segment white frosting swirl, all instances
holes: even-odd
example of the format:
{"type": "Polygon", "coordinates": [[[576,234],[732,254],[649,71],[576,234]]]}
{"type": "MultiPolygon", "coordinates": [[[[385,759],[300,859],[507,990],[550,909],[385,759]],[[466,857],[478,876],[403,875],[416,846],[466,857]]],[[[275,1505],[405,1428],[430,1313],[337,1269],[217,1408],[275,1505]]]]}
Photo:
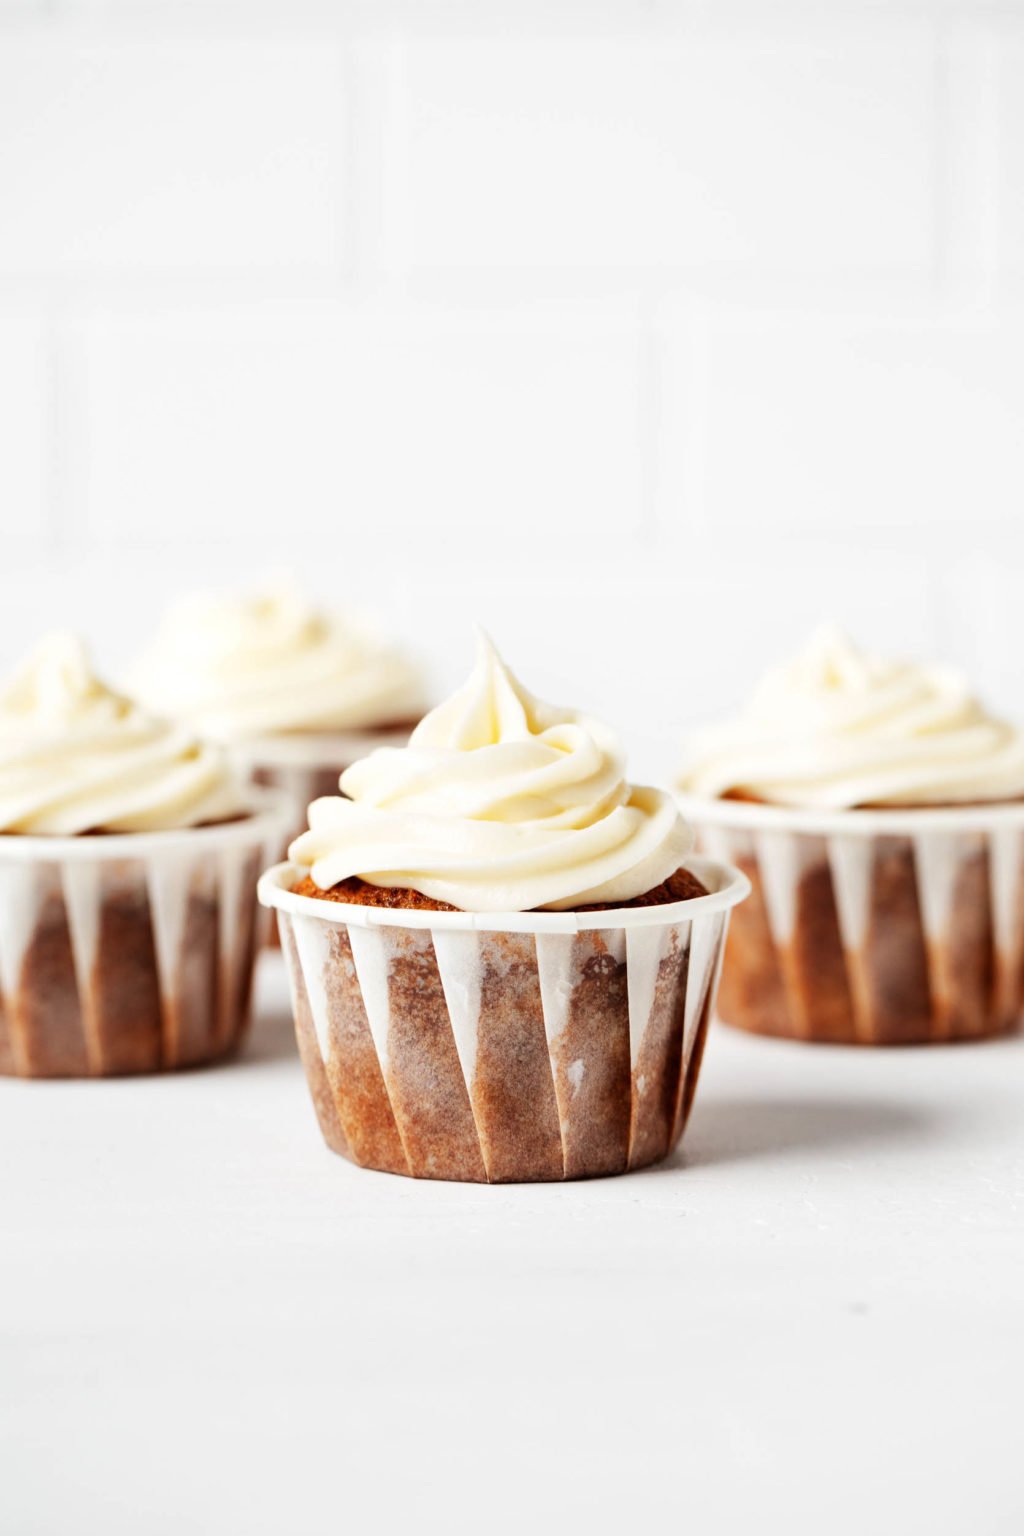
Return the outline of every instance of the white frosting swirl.
{"type": "Polygon", "coordinates": [[[857,650],[842,634],[830,629],[819,632],[802,655],[789,665],[770,673],[737,720],[699,732],[692,741],[680,787],[710,798],[741,791],[773,803],[825,809],[996,801],[1024,797],[1024,736],[1018,728],[990,716],[971,695],[961,675],[948,670],[883,659],[857,650]]]}
{"type": "Polygon", "coordinates": [[[346,770],[340,781],[345,796],[319,799],[310,806],[310,830],[293,843],[289,856],[324,890],[353,875],[379,886],[407,888],[470,912],[520,911],[626,901],[657,886],[678,869],[690,846],[690,832],[667,793],[625,783],[623,755],[615,738],[600,722],[538,702],[513,677],[484,636],[469,682],[419,723],[406,749],[380,749],[346,770]]]}
{"type": "Polygon", "coordinates": [[[241,791],[221,749],[199,741],[187,730],[152,717],[130,701],[106,688],[92,673],[84,646],[72,636],[56,635],[43,642],[0,690],[0,832],[63,835],[97,831],[116,832],[167,830],[233,817],[243,808],[241,791]]]}
{"type": "Polygon", "coordinates": [[[187,720],[202,735],[232,743],[280,733],[346,731],[380,727],[418,717],[425,696],[421,674],[403,654],[334,615],[319,612],[288,586],[254,595],[197,595],[175,606],[168,612],[152,649],[141,659],[130,677],[132,691],[150,707],[169,717],[187,720]]]}

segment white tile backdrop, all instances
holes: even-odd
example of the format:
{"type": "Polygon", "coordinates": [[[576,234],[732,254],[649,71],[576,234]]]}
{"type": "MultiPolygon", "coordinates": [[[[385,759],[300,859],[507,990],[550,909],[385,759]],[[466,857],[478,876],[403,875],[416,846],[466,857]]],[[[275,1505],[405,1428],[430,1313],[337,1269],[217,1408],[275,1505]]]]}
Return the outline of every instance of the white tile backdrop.
{"type": "Polygon", "coordinates": [[[115,671],[174,589],[292,567],[319,593],[366,606],[425,647],[440,687],[466,667],[470,619],[480,617],[535,687],[598,707],[625,727],[649,772],[669,766],[679,734],[822,617],[838,617],[868,641],[963,661],[1001,706],[1024,714],[1024,136],[1024,3],[683,0],[249,0],[0,0],[0,657],[9,661],[31,634],[59,622],[84,627],[115,671]]]}

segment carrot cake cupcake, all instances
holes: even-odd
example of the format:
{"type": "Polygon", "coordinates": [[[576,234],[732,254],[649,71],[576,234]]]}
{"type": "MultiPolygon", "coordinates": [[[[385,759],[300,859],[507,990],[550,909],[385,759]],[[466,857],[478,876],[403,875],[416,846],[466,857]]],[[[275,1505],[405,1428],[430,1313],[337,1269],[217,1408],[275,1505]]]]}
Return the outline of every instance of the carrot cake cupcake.
{"type": "Polygon", "coordinates": [[[155,718],[95,679],[80,641],[57,635],[41,645],[0,690],[0,1073],[28,1077],[93,1076],[152,1071],[195,1064],[228,1054],[240,1041],[247,1019],[254,954],[255,884],[266,848],[280,836],[285,821],[279,798],[243,787],[221,748],[202,743],[187,729],[155,718]]]}
{"type": "Polygon", "coordinates": [[[864,654],[831,629],[818,634],[801,657],[770,675],[737,718],[694,736],[683,773],[681,803],[705,849],[736,862],[752,880],[753,895],[732,926],[719,1004],[724,1020],[758,1032],[821,1041],[892,1044],[979,1038],[1013,1027],[1021,1014],[1024,925],[1024,734],[985,711],[957,672],[864,654]]]}
{"type": "Polygon", "coordinates": [[[277,910],[290,970],[299,1043],[324,1137],[332,1148],[364,1166],[421,1177],[489,1181],[564,1179],[621,1172],[657,1161],[676,1146],[692,1102],[729,910],[747,891],[745,878],[711,860],[689,859],[690,834],[669,794],[626,782],[622,752],[610,730],[592,719],[542,703],[527,693],[484,638],[470,681],[418,724],[406,748],[377,750],[342,775],[342,795],[317,800],[287,862],[263,876],[260,899],[277,910]]]}

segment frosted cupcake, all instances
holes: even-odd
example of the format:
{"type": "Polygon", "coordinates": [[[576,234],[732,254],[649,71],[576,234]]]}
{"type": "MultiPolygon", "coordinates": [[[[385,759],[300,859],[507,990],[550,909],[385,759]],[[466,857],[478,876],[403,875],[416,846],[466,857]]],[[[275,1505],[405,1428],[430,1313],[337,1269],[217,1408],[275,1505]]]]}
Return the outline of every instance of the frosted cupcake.
{"type": "Polygon", "coordinates": [[[167,613],[155,642],[130,673],[131,691],[158,714],[186,722],[198,735],[223,743],[252,782],[277,788],[288,794],[293,808],[292,835],[305,826],[305,808],[314,797],[336,792],[339,774],[356,759],[380,746],[402,744],[423,709],[425,695],[421,673],[403,653],[336,615],[320,612],[288,585],[272,591],[233,595],[197,595],[179,603],[167,613]]]}
{"type": "Polygon", "coordinates": [[[977,1038],[1009,1029],[1021,1016],[1024,926],[1024,735],[986,712],[957,673],[864,654],[831,629],[818,634],[801,657],[770,675],[736,719],[697,734],[688,751],[680,801],[706,849],[735,861],[751,878],[754,894],[733,925],[720,997],[722,1018],[753,1031],[814,1040],[882,1044],[977,1038]]]}
{"type": "Polygon", "coordinates": [[[364,1166],[421,1177],[490,1181],[562,1179],[623,1172],[664,1158],[681,1136],[694,1093],[729,911],[748,889],[742,875],[708,860],[689,860],[690,833],[667,793],[627,784],[618,742],[601,723],[533,699],[484,641],[468,684],[420,722],[406,748],[378,750],[342,775],[343,794],[311,805],[308,831],[291,846],[291,861],[266,874],[260,898],[277,910],[290,970],[299,1043],[324,1136],[331,1147],[364,1166]]]}
{"type": "Polygon", "coordinates": [[[46,640],[0,692],[0,1073],[27,1077],[92,1076],[152,1071],[209,1061],[235,1049],[246,1025],[254,954],[255,884],[266,847],[280,836],[284,821],[278,802],[242,786],[221,749],[198,741],[189,731],[154,718],[95,679],[82,645],[70,636],[46,640]]]}

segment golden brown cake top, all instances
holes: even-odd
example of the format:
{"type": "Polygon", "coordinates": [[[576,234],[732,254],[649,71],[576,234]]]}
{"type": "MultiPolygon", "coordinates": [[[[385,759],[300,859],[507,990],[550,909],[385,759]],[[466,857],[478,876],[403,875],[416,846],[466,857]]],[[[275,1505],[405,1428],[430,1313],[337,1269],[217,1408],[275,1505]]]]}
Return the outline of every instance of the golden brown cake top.
{"type": "MultiPolygon", "coordinates": [[[[304,876],[291,887],[294,894],[344,903],[391,909],[445,911],[450,912],[460,910],[450,904],[434,900],[410,889],[374,886],[356,877],[351,877],[326,890],[321,890],[309,876],[304,876]]],[[[680,868],[652,890],[620,903],[591,903],[572,910],[587,911],[629,909],[664,905],[708,895],[707,889],[697,877],[684,868],[680,868]]]]}

